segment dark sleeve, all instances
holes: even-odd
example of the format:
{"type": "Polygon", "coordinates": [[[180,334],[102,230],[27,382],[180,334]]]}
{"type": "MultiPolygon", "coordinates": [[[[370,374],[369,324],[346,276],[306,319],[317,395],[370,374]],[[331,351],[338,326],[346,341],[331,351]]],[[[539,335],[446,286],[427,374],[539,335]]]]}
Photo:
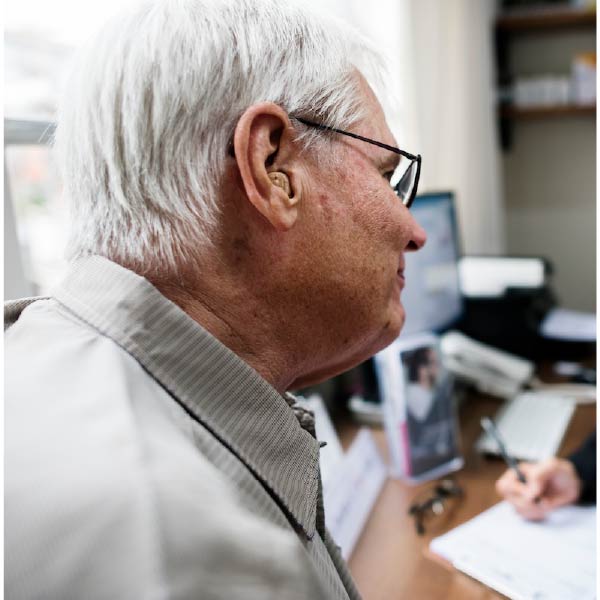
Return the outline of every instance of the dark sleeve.
{"type": "Polygon", "coordinates": [[[595,503],[596,499],[596,483],[597,479],[596,472],[596,430],[589,436],[581,447],[568,458],[573,463],[578,474],[583,483],[582,491],[579,499],[579,503],[595,503]]]}

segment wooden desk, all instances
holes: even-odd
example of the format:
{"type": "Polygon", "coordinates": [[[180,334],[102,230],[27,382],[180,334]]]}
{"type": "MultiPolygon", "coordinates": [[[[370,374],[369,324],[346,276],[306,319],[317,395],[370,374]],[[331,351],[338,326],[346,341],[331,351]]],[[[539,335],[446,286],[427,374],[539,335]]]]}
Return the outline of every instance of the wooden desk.
{"type": "MultiPolygon", "coordinates": [[[[479,420],[484,415],[492,416],[500,405],[499,401],[489,398],[478,398],[464,403],[460,415],[465,467],[455,475],[465,492],[464,497],[457,502],[455,511],[448,516],[442,515],[436,527],[428,527],[424,536],[417,535],[412,517],[407,514],[412,499],[429,484],[412,486],[397,480],[387,480],[349,561],[349,566],[357,585],[365,600],[388,600],[392,599],[441,600],[500,599],[504,597],[458,571],[444,567],[425,555],[425,551],[431,539],[470,519],[500,500],[494,489],[494,483],[506,468],[501,460],[481,457],[473,449],[473,445],[480,432],[479,420]]],[[[596,425],[596,405],[586,405],[577,407],[558,454],[564,456],[575,450],[596,425]]],[[[351,442],[359,426],[349,421],[339,424],[340,436],[345,447],[351,442]]],[[[389,459],[385,434],[382,429],[373,429],[382,456],[389,459]]]]}

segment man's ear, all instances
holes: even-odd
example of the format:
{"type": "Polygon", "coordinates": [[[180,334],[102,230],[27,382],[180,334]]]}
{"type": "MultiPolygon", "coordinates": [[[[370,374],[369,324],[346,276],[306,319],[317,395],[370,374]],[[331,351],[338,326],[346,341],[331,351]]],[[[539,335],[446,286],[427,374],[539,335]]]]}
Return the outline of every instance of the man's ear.
{"type": "Polygon", "coordinates": [[[298,201],[300,197],[299,178],[295,176],[294,160],[297,155],[293,135],[293,130],[288,116],[282,108],[272,103],[261,103],[249,107],[242,115],[237,124],[234,135],[234,154],[247,197],[252,204],[272,226],[281,231],[287,231],[295,224],[298,214],[298,201]]]}

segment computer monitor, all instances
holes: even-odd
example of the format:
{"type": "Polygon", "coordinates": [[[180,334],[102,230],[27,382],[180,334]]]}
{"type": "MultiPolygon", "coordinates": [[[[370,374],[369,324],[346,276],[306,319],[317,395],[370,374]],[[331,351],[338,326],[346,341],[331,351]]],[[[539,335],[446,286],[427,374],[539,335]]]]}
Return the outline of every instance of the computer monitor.
{"type": "Polygon", "coordinates": [[[417,252],[405,254],[406,262],[405,273],[406,285],[401,295],[407,316],[401,337],[424,332],[443,332],[456,323],[463,314],[463,301],[459,281],[458,262],[460,250],[453,194],[448,192],[422,194],[416,198],[411,208],[414,217],[427,233],[427,241],[424,247],[417,252]]]}

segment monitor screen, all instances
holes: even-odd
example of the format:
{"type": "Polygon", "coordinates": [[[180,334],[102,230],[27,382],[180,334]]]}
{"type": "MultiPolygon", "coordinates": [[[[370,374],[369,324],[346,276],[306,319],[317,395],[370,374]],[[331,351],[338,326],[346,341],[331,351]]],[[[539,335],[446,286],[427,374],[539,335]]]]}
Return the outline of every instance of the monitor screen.
{"type": "Polygon", "coordinates": [[[411,211],[418,222],[427,232],[427,242],[419,252],[406,253],[405,287],[402,293],[402,299],[407,316],[401,337],[423,332],[441,332],[450,327],[461,317],[463,310],[463,301],[460,289],[458,267],[459,247],[453,195],[451,192],[424,194],[415,199],[411,211]]]}

